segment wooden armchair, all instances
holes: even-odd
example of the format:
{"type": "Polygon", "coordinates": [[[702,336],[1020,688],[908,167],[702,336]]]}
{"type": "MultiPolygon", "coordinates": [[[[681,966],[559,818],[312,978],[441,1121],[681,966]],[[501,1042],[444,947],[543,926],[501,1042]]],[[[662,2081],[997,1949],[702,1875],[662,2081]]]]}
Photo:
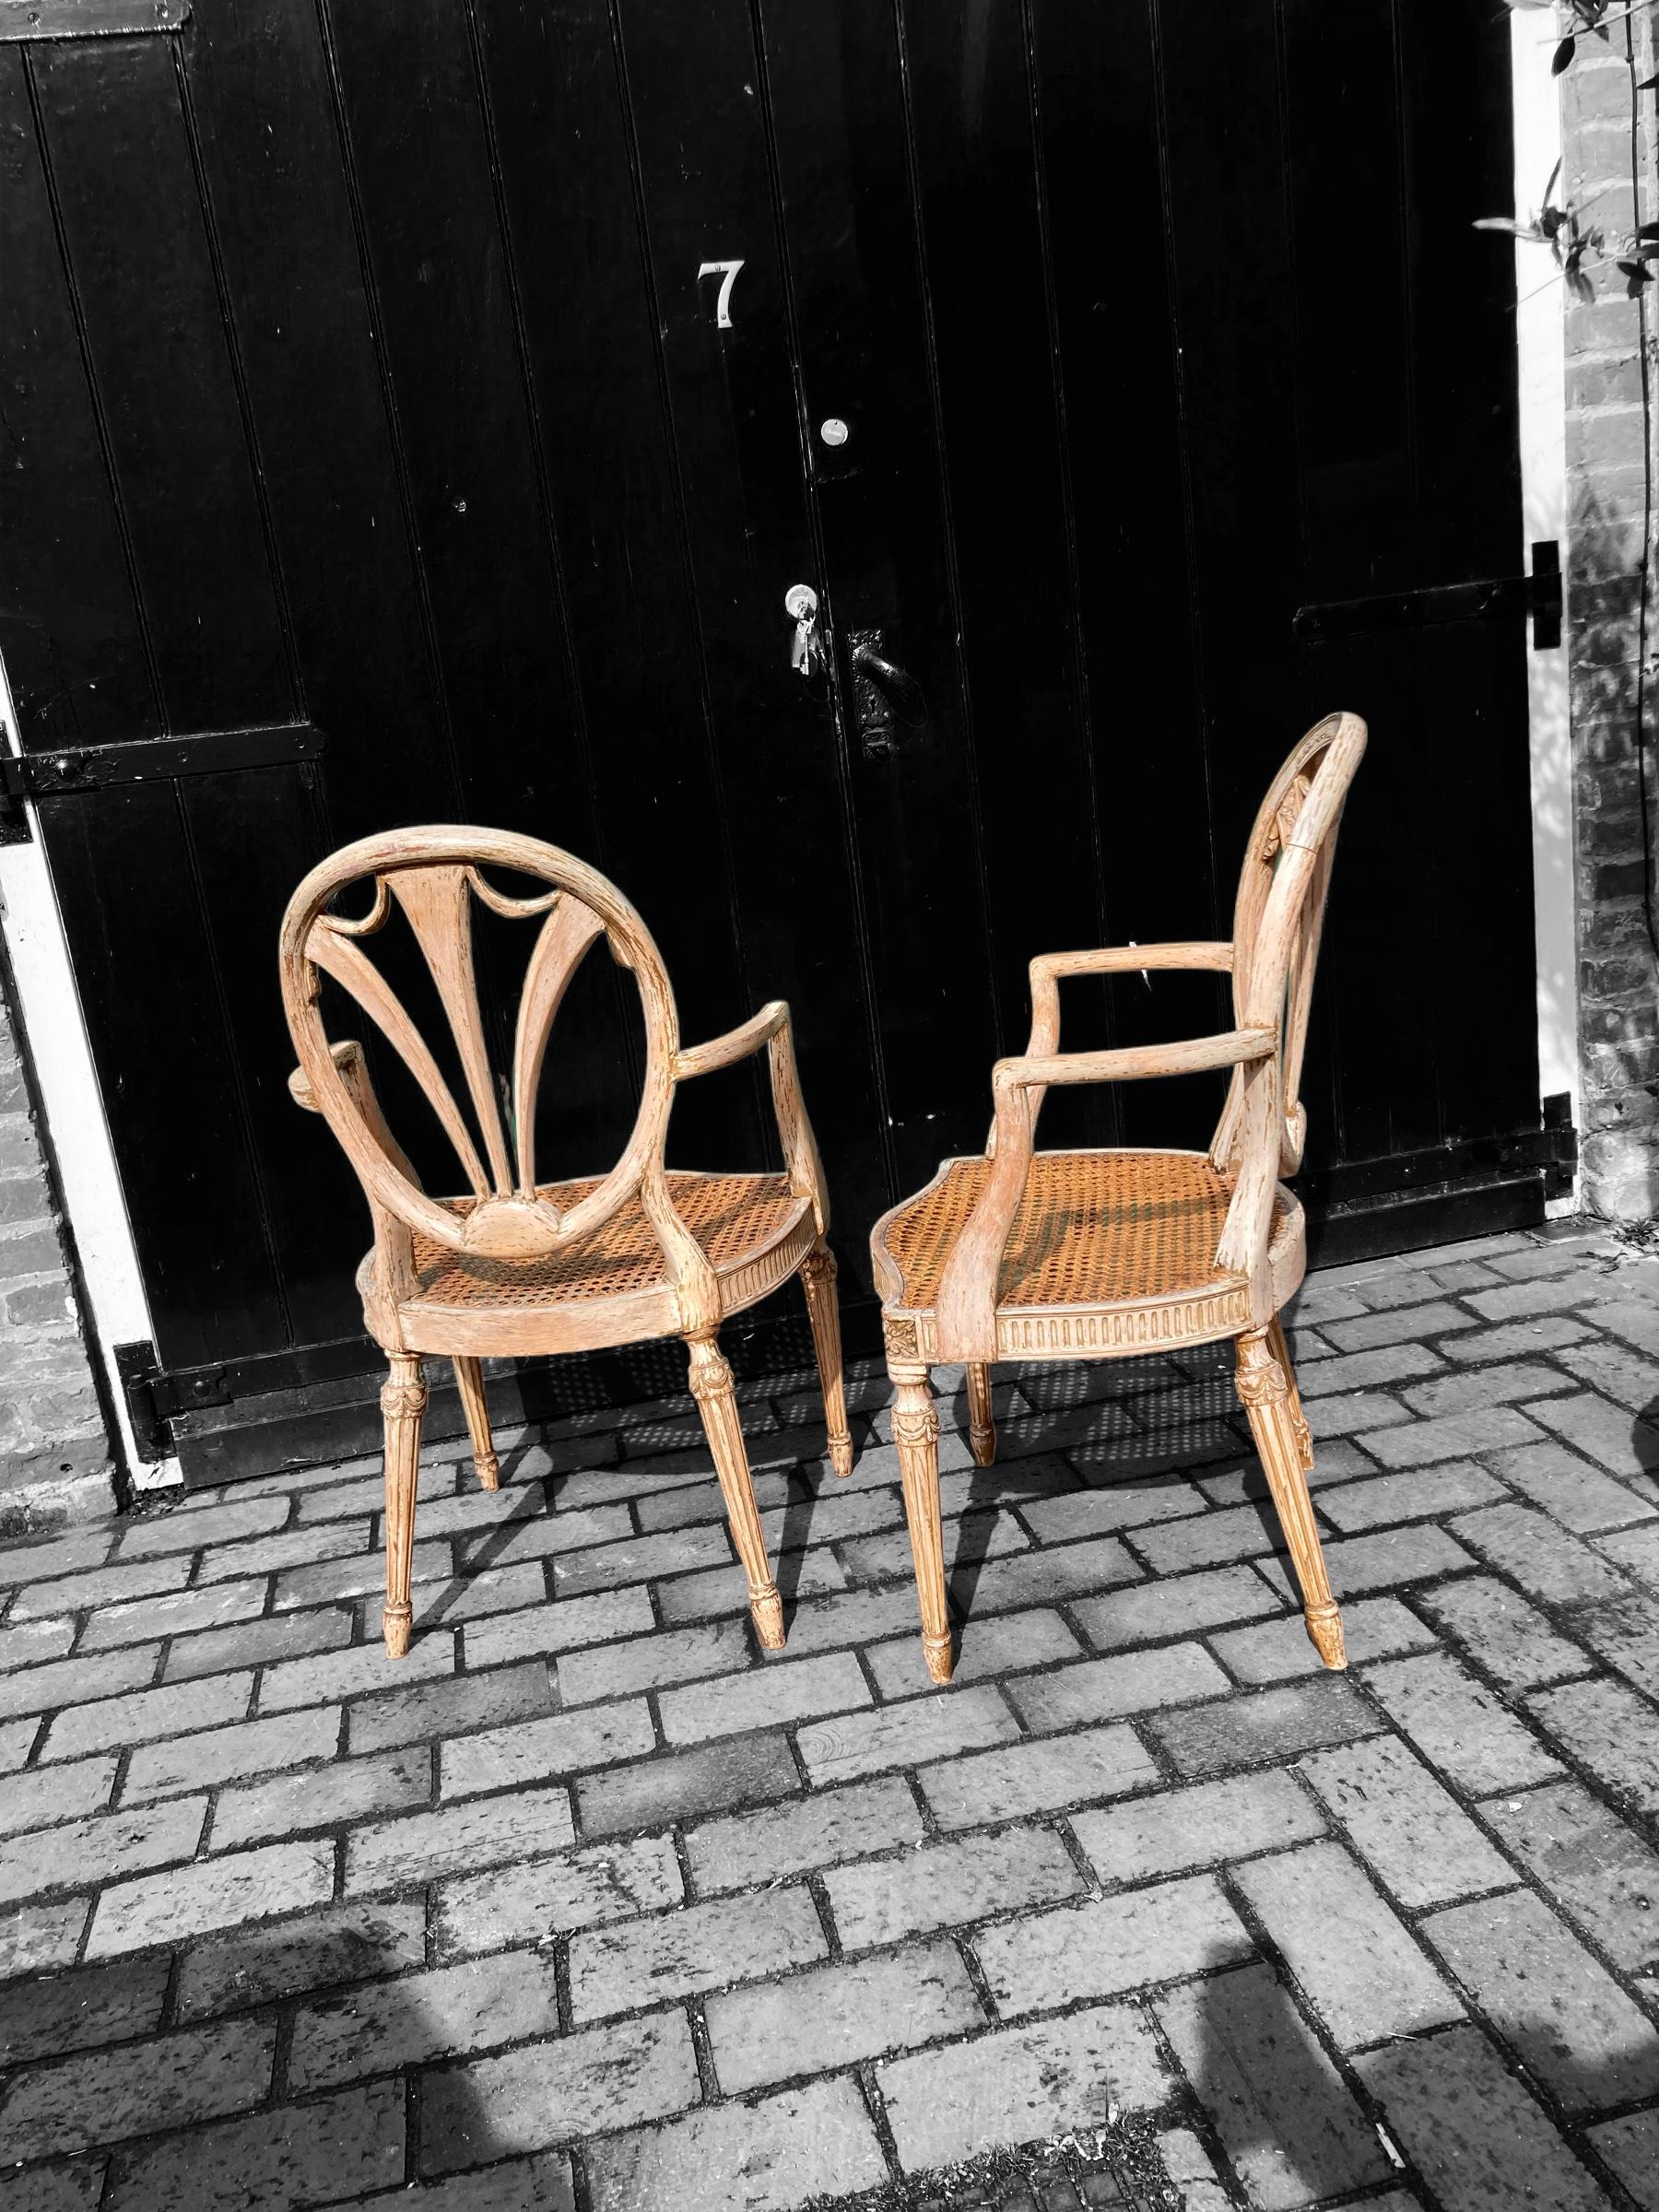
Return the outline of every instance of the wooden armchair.
{"type": "Polygon", "coordinates": [[[1120,1358],[1229,1337],[1236,1341],[1237,1383],[1302,1591],[1307,1630],[1327,1667],[1347,1665],[1340,1617],[1332,1598],[1306,1485],[1312,1450],[1278,1315],[1305,1272],[1305,1227],[1300,1204],[1279,1181],[1300,1165],[1306,1124],[1299,1090],[1313,974],[1338,821],[1367,737],[1359,718],[1339,713],[1316,725],[1284,762],[1257,816],[1245,854],[1230,942],[1148,945],[1040,957],[1030,964],[1033,1018],[1028,1052],[994,1068],[994,1123],[984,1158],[947,1160],[930,1184],[880,1218],[871,1238],[895,1402],[893,1423],[916,1571],[926,1665],[941,1684],[952,1674],[937,1475],[937,1419],[927,1381],[933,1364],[966,1362],[971,1451],[983,1465],[995,1453],[988,1369],[994,1360],[1120,1358]],[[1232,1081],[1209,1153],[1120,1149],[1036,1152],[1035,1125],[1047,1086],[1175,1075],[1231,1066],[1232,1081]],[[1230,971],[1236,1027],[1219,1035],[1162,1045],[1069,1054],[1060,1052],[1059,981],[1068,976],[1155,969],[1230,971]]]}
{"type": "Polygon", "coordinates": [[[479,1363],[483,1357],[595,1349],[678,1334],[689,1344],[689,1377],[722,1489],[760,1642],[775,1649],[784,1642],[782,1602],[769,1569],[720,1322],[801,1274],[821,1379],[831,1462],[841,1477],[852,1469],[828,1208],[820,1164],[797,1081],[787,1005],[776,1000],[727,1036],[682,1050],[673,994],[659,953],[637,912],[606,878],[559,849],[524,836],[465,827],[430,827],[373,836],[339,850],[305,877],[289,904],[280,935],[281,985],[299,1065],[289,1084],[298,1101],[323,1113],[363,1184],[375,1240],[357,1276],[367,1326],[390,1360],[383,1390],[387,1564],[384,1636],[390,1656],[406,1654],[420,1429],[426,1403],[422,1354],[447,1354],[454,1365],[481,1483],[493,1489],[499,1479],[479,1363]],[[603,1177],[538,1183],[535,1170],[535,1102],[552,1024],[576,966],[600,935],[640,989],[644,1028],[643,1096],[622,1158],[603,1177]],[[786,1171],[781,1174],[669,1172],[664,1164],[667,1124],[677,1084],[735,1063],[766,1047],[786,1171]],[[359,1045],[327,1039],[319,1003],[322,976],[331,976],[373,1021],[429,1100],[458,1159],[466,1195],[429,1196],[383,1120],[359,1045]],[[509,920],[539,920],[518,1003],[511,1073],[511,1150],[488,1054],[473,960],[472,901],[509,920]],[[415,936],[448,1022],[472,1111],[471,1126],[419,1030],[365,947],[398,909],[415,936]],[[538,897],[510,897],[479,871],[490,866],[552,886],[538,897]],[[369,911],[354,920],[330,911],[343,889],[371,881],[369,911]]]}

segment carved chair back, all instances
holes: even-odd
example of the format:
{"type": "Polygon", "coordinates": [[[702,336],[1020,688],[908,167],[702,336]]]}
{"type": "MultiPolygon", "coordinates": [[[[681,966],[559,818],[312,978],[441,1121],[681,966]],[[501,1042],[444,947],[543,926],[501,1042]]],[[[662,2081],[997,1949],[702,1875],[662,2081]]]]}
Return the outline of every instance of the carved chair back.
{"type": "Polygon", "coordinates": [[[610,882],[571,854],[531,837],[469,827],[434,827],[382,833],[342,848],[314,868],[295,891],[281,927],[280,967],[285,1007],[304,1084],[354,1166],[375,1214],[378,1237],[390,1221],[465,1253],[496,1260],[534,1261],[598,1228],[638,1189],[653,1218],[668,1206],[662,1163],[679,1055],[677,1007],[663,960],[639,913],[610,882]],[[600,935],[640,989],[644,1031],[644,1073],[639,1111],[622,1156],[581,1201],[562,1212],[536,1190],[535,1109],[552,1026],[575,969],[600,935]],[[359,1005],[412,1075],[453,1147],[471,1204],[458,1209],[429,1196],[382,1118],[356,1046],[328,1041],[320,1005],[320,979],[326,973],[359,1005]],[[517,1007],[509,1084],[511,1119],[503,1117],[488,1048],[473,951],[473,901],[511,921],[538,922],[517,1007]],[[470,1122],[428,1042],[368,948],[396,912],[407,922],[429,971],[451,1033],[471,1113],[470,1122]],[[512,896],[488,878],[488,867],[547,885],[534,896],[512,896]],[[367,909],[353,915],[334,911],[342,893],[369,884],[367,909]]]}

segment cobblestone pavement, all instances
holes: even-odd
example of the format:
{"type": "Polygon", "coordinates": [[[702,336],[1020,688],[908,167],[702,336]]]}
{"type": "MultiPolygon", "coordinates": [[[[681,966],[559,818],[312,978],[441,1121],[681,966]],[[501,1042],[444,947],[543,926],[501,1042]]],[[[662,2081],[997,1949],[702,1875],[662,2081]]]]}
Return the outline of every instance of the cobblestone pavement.
{"type": "Polygon", "coordinates": [[[1659,2202],[1659,1261],[1582,1232],[1496,1240],[1317,1277],[1295,1312],[1294,1346],[1320,1454],[1315,1493],[1354,1665],[1323,1675],[1304,1637],[1221,1357],[999,1372],[1000,1462],[973,1470],[947,1402],[943,1485],[954,1598],[965,1624],[958,1685],[929,1693],[880,1379],[857,1380],[861,1457],[847,1485],[830,1477],[807,1377],[749,1392],[746,1424],[792,1625],[786,1653],[761,1661],[690,1408],[597,1417],[510,1453],[496,1498],[444,1446],[423,1476],[412,1653],[393,1666],[378,1644],[379,1484],[363,1464],[252,1483],[0,1553],[0,2195],[8,2212],[406,2205],[431,2212],[686,2212],[823,2204],[1312,2206],[1551,2212],[1659,2202]],[[1018,2144],[1045,2147],[1036,2159],[939,2172],[1018,2144]]]}

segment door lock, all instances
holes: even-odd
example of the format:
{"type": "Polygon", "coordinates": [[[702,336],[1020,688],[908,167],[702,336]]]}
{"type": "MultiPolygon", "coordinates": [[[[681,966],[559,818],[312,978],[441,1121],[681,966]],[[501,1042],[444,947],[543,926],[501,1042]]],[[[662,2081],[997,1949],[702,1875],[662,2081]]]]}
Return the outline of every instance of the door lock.
{"type": "Polygon", "coordinates": [[[791,667],[808,678],[822,673],[826,664],[825,645],[818,619],[818,600],[817,593],[810,585],[799,583],[791,587],[785,595],[784,609],[794,620],[795,627],[791,651],[791,667]]]}

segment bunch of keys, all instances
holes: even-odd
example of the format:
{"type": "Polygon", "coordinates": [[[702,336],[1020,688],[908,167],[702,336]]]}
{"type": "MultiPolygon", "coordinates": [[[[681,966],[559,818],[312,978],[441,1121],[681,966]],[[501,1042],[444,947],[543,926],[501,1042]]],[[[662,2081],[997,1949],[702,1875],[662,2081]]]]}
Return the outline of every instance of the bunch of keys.
{"type": "Polygon", "coordinates": [[[808,679],[823,671],[825,665],[824,642],[818,623],[818,595],[809,584],[795,584],[787,592],[784,602],[785,611],[794,618],[795,626],[791,651],[791,667],[808,679]]]}

